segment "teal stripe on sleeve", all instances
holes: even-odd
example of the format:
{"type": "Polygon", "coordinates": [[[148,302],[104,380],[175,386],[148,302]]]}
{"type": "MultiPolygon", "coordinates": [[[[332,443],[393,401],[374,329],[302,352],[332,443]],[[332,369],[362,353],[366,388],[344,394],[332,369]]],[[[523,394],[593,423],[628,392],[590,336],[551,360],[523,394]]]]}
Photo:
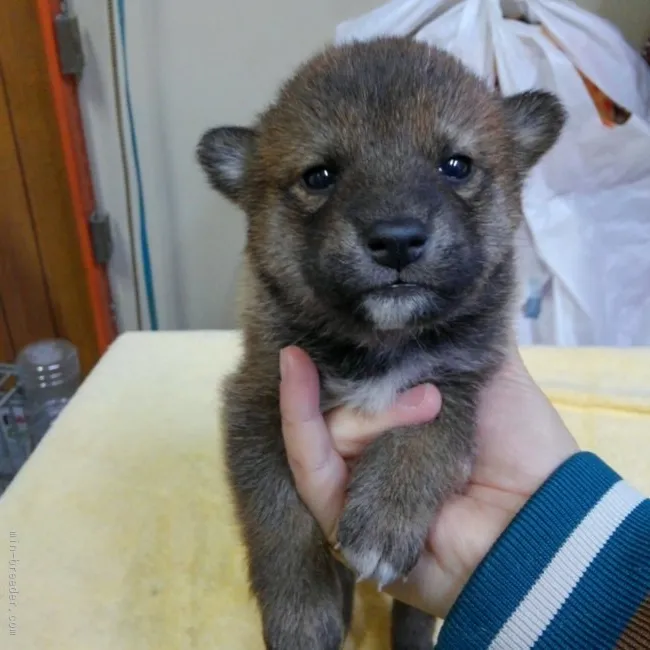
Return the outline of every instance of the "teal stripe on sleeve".
{"type": "Polygon", "coordinates": [[[556,650],[561,647],[573,650],[607,650],[614,647],[617,640],[645,597],[650,593],[650,501],[646,500],[633,511],[619,527],[592,563],[555,618],[534,646],[534,650],[556,650]]]}
{"type": "Polygon", "coordinates": [[[565,541],[599,500],[621,478],[596,456],[588,452],[582,452],[575,455],[563,464],[532,497],[495,544],[490,552],[479,566],[454,605],[442,628],[437,645],[438,650],[482,650],[487,648],[565,541]]]}

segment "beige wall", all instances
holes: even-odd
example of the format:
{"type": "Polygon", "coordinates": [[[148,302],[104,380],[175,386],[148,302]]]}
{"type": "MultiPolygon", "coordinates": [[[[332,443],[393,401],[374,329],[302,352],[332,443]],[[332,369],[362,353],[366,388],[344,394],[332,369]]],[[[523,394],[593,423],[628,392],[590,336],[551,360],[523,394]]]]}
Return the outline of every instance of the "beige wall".
{"type": "Polygon", "coordinates": [[[630,42],[639,50],[650,36],[650,0],[577,0],[577,4],[589,10],[597,13],[618,25],[630,42]]]}
{"type": "MultiPolygon", "coordinates": [[[[376,0],[323,0],[314,3],[303,0],[184,0],[143,0],[128,2],[129,50],[135,112],[139,137],[160,320],[164,328],[225,328],[233,326],[234,276],[243,241],[243,219],[239,212],[208,189],[193,158],[194,146],[203,129],[224,122],[248,123],[272,96],[279,82],[306,56],[332,38],[337,22],[364,13],[379,4],[376,0]]],[[[117,238],[111,277],[124,329],[137,326],[124,194],[112,93],[105,0],[77,0],[72,3],[81,20],[89,63],[82,85],[82,100],[99,200],[113,217],[117,238]]],[[[638,46],[650,30],[650,0],[582,0],[581,4],[615,19],[638,46]]]]}

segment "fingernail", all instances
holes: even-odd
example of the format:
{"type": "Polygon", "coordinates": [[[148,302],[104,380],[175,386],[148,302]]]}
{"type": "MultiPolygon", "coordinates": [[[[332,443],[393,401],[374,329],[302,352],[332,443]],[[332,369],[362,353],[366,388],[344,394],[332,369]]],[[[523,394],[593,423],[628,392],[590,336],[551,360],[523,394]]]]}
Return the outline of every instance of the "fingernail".
{"type": "Polygon", "coordinates": [[[432,392],[433,390],[433,386],[429,384],[422,384],[408,391],[399,397],[396,404],[401,408],[407,408],[409,409],[419,407],[432,392]]]}
{"type": "Polygon", "coordinates": [[[287,376],[290,371],[291,366],[292,362],[290,353],[287,348],[283,348],[280,352],[279,358],[280,366],[280,371],[281,379],[283,379],[287,376]]]}

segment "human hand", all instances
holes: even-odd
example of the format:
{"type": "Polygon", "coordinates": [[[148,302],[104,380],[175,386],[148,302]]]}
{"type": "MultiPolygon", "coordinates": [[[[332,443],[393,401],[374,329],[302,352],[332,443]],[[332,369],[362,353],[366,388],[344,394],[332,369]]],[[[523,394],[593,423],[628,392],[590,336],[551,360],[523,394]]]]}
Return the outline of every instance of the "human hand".
{"type": "MultiPolygon", "coordinates": [[[[517,351],[513,348],[502,368],[483,392],[479,409],[477,440],[478,452],[467,489],[447,502],[436,517],[419,563],[404,583],[395,583],[385,588],[392,596],[439,617],[445,617],[474,570],[520,509],[555,469],[578,450],[577,444],[548,400],[527,372],[517,351]]],[[[324,415],[319,411],[319,382],[316,367],[302,350],[292,347],[282,351],[280,398],[285,444],[298,491],[328,538],[332,539],[344,502],[350,467],[373,439],[392,427],[414,424],[435,418],[441,406],[440,394],[434,386],[418,386],[405,393],[393,409],[372,419],[347,409],[336,409],[324,415]]]]}

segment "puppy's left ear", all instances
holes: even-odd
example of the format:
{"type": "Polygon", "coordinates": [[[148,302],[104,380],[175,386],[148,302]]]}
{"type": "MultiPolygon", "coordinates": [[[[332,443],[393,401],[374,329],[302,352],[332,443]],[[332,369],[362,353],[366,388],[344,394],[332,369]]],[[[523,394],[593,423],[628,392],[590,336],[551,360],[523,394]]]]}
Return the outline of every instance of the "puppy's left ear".
{"type": "Polygon", "coordinates": [[[551,148],[559,138],[567,118],[566,112],[560,101],[554,94],[544,91],[528,91],[503,99],[507,123],[510,127],[515,139],[518,151],[518,166],[524,173],[531,169],[551,148]]]}

